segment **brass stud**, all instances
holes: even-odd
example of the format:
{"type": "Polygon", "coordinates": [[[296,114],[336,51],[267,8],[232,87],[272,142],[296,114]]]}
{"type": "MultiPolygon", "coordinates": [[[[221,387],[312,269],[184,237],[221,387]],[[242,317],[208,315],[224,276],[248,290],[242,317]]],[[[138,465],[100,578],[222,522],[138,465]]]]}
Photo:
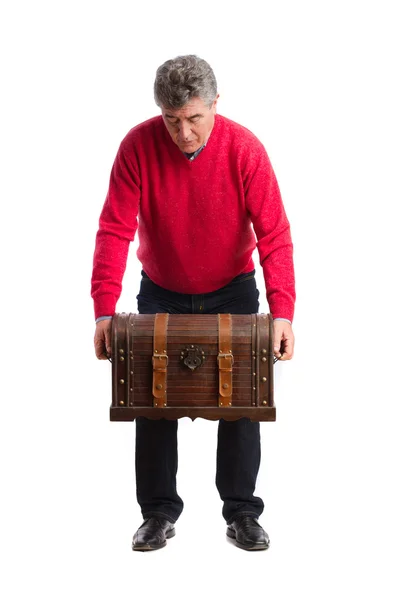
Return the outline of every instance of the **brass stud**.
{"type": "Polygon", "coordinates": [[[263,405],[267,405],[267,401],[265,400],[261,403],[263,403],[263,405]]]}
{"type": "Polygon", "coordinates": [[[256,387],[253,387],[254,392],[256,389],[256,387]]]}
{"type": "Polygon", "coordinates": [[[256,324],[253,324],[253,327],[256,327],[256,324]]]}
{"type": "Polygon", "coordinates": [[[189,346],[193,349],[194,347],[194,345],[189,346]]]}
{"type": "Polygon", "coordinates": [[[256,376],[256,372],[253,372],[253,376],[256,376]]]}
{"type": "Polygon", "coordinates": [[[119,359],[122,363],[124,361],[124,357],[122,356],[120,356],[119,359]]]}
{"type": "Polygon", "coordinates": [[[167,406],[167,404],[165,403],[162,405],[167,406]]]}
{"type": "Polygon", "coordinates": [[[253,357],[255,355],[255,351],[252,351],[253,357]]]}
{"type": "Polygon", "coordinates": [[[119,354],[124,354],[124,350],[123,349],[119,349],[119,354]]]}
{"type": "Polygon", "coordinates": [[[163,384],[157,384],[156,389],[161,390],[163,386],[161,385],[163,384]]]}
{"type": "Polygon", "coordinates": [[[267,350],[266,349],[262,349],[262,353],[265,354],[267,353],[267,350]]]}
{"type": "Polygon", "coordinates": [[[124,405],[124,401],[122,399],[120,402],[120,405],[124,405]]]}
{"type": "Polygon", "coordinates": [[[130,402],[130,406],[133,406],[133,402],[130,402]]]}
{"type": "Polygon", "coordinates": [[[266,377],[262,377],[262,382],[266,382],[267,380],[267,378],[266,377]]]}
{"type": "Polygon", "coordinates": [[[256,358],[257,357],[253,356],[253,360],[256,360],[256,358]]]}
{"type": "Polygon", "coordinates": [[[133,392],[133,388],[130,388],[130,392],[133,392]]]}
{"type": "Polygon", "coordinates": [[[262,362],[266,362],[267,360],[267,358],[266,357],[262,357],[261,361],[262,359],[262,362]]]}
{"type": "Polygon", "coordinates": [[[233,403],[229,402],[229,406],[233,405],[231,404],[233,403]]]}
{"type": "Polygon", "coordinates": [[[253,401],[252,405],[255,406],[255,403],[253,401]]]}
{"type": "Polygon", "coordinates": [[[158,353],[158,350],[155,349],[154,352],[157,353],[158,353]]]}
{"type": "Polygon", "coordinates": [[[230,386],[226,383],[224,383],[222,387],[225,389],[226,389],[230,386]]]}
{"type": "Polygon", "coordinates": [[[130,375],[133,375],[135,373],[132,371],[130,371],[130,375]]]}
{"type": "Polygon", "coordinates": [[[120,381],[120,384],[124,384],[125,383],[124,379],[120,379],[119,383],[120,381]]]}

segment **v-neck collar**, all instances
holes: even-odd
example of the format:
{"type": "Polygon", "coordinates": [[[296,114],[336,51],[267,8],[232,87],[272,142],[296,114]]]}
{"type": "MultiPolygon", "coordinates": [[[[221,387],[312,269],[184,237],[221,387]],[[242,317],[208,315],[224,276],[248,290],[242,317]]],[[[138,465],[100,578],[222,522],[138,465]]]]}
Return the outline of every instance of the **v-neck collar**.
{"type": "Polygon", "coordinates": [[[192,161],[196,159],[199,154],[203,151],[207,144],[209,137],[206,142],[199,148],[195,151],[191,153],[189,153],[183,152],[183,153],[187,160],[192,161]]]}

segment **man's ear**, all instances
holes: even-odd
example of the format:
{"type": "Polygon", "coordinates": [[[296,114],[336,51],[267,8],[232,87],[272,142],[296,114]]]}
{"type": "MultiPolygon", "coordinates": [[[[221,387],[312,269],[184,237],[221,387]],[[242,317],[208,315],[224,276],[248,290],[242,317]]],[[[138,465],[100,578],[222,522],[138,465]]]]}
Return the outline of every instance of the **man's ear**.
{"type": "Polygon", "coordinates": [[[218,93],[217,95],[213,102],[212,107],[211,107],[215,115],[216,111],[217,101],[218,100],[220,96],[218,93]]]}

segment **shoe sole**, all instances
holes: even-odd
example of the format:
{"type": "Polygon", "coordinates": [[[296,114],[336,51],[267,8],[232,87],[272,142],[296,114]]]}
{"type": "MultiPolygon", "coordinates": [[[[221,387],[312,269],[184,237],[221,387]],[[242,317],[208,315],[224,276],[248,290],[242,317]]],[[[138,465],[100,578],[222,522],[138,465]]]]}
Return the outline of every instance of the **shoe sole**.
{"type": "MultiPolygon", "coordinates": [[[[156,545],[144,544],[138,544],[132,545],[132,550],[137,551],[143,551],[141,552],[156,550],[160,549],[166,546],[167,543],[165,539],[161,544],[156,545]]],[[[169,539],[175,536],[175,529],[172,529],[166,533],[166,539],[169,539]]]]}
{"type": "Polygon", "coordinates": [[[265,550],[269,548],[270,544],[270,542],[264,543],[260,543],[258,544],[256,543],[252,545],[247,545],[240,542],[236,539],[236,535],[234,530],[228,528],[227,531],[227,536],[235,542],[236,546],[242,549],[254,551],[252,550],[265,550]]]}

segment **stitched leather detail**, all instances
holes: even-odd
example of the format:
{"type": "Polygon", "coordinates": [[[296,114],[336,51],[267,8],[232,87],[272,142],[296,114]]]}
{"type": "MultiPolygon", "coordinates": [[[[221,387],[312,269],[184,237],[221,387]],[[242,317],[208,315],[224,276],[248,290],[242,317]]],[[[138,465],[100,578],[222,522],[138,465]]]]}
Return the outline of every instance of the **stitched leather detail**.
{"type": "Polygon", "coordinates": [[[232,405],[232,370],[234,359],[232,353],[232,318],[231,314],[218,314],[219,344],[219,353],[217,357],[217,361],[219,370],[219,407],[228,407],[232,405]]]}
{"type": "Polygon", "coordinates": [[[152,365],[153,363],[153,383],[152,390],[154,407],[159,408],[165,407],[167,403],[167,368],[168,364],[167,343],[168,313],[158,313],[155,315],[154,326],[153,349],[152,365]]]}

